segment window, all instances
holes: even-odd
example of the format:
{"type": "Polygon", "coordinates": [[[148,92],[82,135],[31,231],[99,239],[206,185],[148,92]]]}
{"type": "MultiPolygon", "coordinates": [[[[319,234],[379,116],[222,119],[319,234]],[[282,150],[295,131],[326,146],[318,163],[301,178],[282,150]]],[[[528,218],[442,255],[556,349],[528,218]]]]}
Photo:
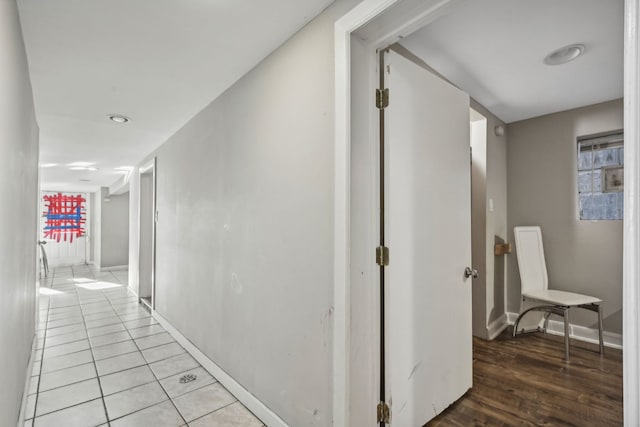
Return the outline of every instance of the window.
{"type": "Polygon", "coordinates": [[[578,183],[580,220],[623,220],[623,191],[624,183],[623,179],[624,151],[622,131],[608,133],[578,138],[578,183]]]}

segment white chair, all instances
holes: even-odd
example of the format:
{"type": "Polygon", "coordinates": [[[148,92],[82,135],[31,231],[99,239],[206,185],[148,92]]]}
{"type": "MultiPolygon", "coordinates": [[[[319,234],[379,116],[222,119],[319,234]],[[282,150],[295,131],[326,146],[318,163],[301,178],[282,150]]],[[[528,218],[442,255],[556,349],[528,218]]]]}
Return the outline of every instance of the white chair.
{"type": "Polygon", "coordinates": [[[549,315],[554,314],[564,317],[564,333],[565,359],[569,362],[569,309],[573,307],[583,308],[598,313],[599,344],[600,354],[604,354],[602,318],[602,300],[591,296],[555,290],[548,289],[548,279],[540,226],[534,226],[514,227],[516,251],[521,280],[521,288],[522,298],[520,313],[514,324],[513,336],[523,333],[541,331],[546,332],[549,315]],[[540,329],[539,324],[542,319],[538,318],[537,327],[528,330],[522,329],[518,331],[518,326],[524,316],[533,311],[544,312],[544,327],[540,329]],[[534,303],[533,307],[525,307],[526,303],[534,303]]]}

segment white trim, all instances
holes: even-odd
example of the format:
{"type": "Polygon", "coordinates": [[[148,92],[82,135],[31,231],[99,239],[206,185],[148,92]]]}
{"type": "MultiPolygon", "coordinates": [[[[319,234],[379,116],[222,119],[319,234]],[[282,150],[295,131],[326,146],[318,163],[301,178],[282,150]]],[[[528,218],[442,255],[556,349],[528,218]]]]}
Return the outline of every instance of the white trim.
{"type": "Polygon", "coordinates": [[[192,356],[233,395],[257,417],[264,423],[269,426],[278,427],[287,427],[287,425],[283,420],[260,401],[257,397],[252,394],[203,353],[162,316],[156,311],[152,312],[153,317],[157,319],[162,327],[166,329],[180,345],[184,347],[188,352],[192,356]]]}
{"type": "Polygon", "coordinates": [[[32,347],[31,353],[27,367],[26,374],[25,382],[21,404],[20,412],[18,419],[17,427],[24,427],[26,407],[29,394],[30,385],[37,344],[37,334],[33,334],[32,347]]]}
{"type": "Polygon", "coordinates": [[[334,317],[333,340],[333,426],[340,427],[349,426],[349,397],[350,329],[350,232],[350,155],[351,151],[350,134],[351,130],[350,123],[351,94],[350,81],[350,41],[351,33],[399,0],[365,0],[335,22],[335,161],[334,200],[334,317]]]}
{"type": "Polygon", "coordinates": [[[518,313],[510,312],[508,312],[506,313],[507,317],[507,321],[508,325],[513,325],[515,322],[518,316],[518,313]]]}
{"type": "MultiPolygon", "coordinates": [[[[598,345],[598,333],[597,329],[588,328],[583,326],[570,324],[570,337],[577,340],[598,345]]],[[[604,346],[622,350],[622,335],[620,334],[604,331],[603,334],[604,346]]],[[[557,320],[549,320],[547,332],[552,335],[564,336],[564,323],[557,320]]]]}
{"type": "Polygon", "coordinates": [[[120,271],[127,270],[129,266],[128,265],[121,265],[105,267],[102,267],[98,269],[100,272],[105,271],[120,271]]]}
{"type": "Polygon", "coordinates": [[[141,220],[143,213],[141,207],[142,189],[141,182],[142,182],[141,175],[151,173],[152,177],[152,211],[153,217],[152,221],[151,246],[151,308],[155,308],[155,281],[156,259],[156,244],[157,222],[158,215],[157,206],[157,158],[154,157],[138,169],[138,205],[137,232],[138,250],[137,257],[138,257],[137,282],[138,286],[137,293],[139,297],[140,277],[140,263],[141,237],[141,220]]]}
{"type": "Polygon", "coordinates": [[[505,313],[498,318],[491,322],[487,327],[487,332],[488,340],[493,340],[505,330],[509,326],[507,313],[505,313]]]}
{"type": "MultiPolygon", "coordinates": [[[[598,344],[598,333],[597,329],[589,328],[581,325],[569,324],[570,338],[577,340],[594,344],[598,344]]],[[[603,333],[604,346],[617,349],[622,349],[623,338],[621,334],[605,331],[603,333]]],[[[564,336],[564,323],[557,320],[550,319],[548,325],[547,332],[552,335],[564,336]]],[[[507,314],[508,324],[513,325],[518,316],[518,313],[509,312],[507,314]]]]}
{"type": "Polygon", "coordinates": [[[639,224],[640,200],[638,192],[640,188],[640,150],[639,146],[640,96],[640,43],[638,36],[640,25],[640,0],[625,0],[624,57],[624,117],[625,151],[624,231],[623,286],[623,342],[624,346],[623,359],[624,421],[626,426],[640,426],[640,408],[638,404],[640,400],[640,294],[639,290],[640,274],[638,266],[640,255],[640,228],[639,224]]]}

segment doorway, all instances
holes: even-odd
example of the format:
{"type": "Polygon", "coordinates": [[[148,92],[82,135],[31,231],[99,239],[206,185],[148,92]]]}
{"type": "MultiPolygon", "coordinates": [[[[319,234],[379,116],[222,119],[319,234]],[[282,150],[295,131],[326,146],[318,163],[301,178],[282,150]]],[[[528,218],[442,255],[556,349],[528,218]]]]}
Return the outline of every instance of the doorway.
{"type": "Polygon", "coordinates": [[[51,191],[42,191],[41,196],[40,245],[46,255],[50,267],[86,265],[88,248],[87,242],[88,237],[92,231],[90,227],[92,215],[88,201],[89,197],[87,193],[78,193],[51,191]]]}
{"type": "Polygon", "coordinates": [[[154,158],[151,162],[140,169],[139,174],[140,185],[139,210],[139,263],[138,294],[140,302],[153,311],[155,307],[155,271],[156,249],[155,243],[156,237],[156,159],[154,158]]]}
{"type": "MultiPolygon", "coordinates": [[[[375,410],[377,395],[370,393],[368,398],[356,401],[352,400],[353,390],[361,385],[363,377],[374,387],[380,382],[376,360],[370,356],[366,363],[356,366],[354,353],[376,354],[378,346],[375,314],[364,309],[364,304],[375,308],[380,302],[374,292],[363,290],[364,277],[370,284],[376,270],[371,241],[367,234],[375,233],[377,226],[374,216],[356,218],[356,213],[363,213],[361,207],[363,203],[375,211],[375,189],[369,188],[363,178],[375,177],[375,151],[366,147],[366,140],[376,140],[372,131],[377,114],[372,101],[376,86],[374,52],[391,44],[443,15],[448,9],[460,1],[406,1],[382,0],[363,3],[336,23],[336,178],[335,207],[336,219],[335,278],[336,314],[334,350],[334,420],[337,425],[347,425],[355,419],[350,415],[356,412],[358,417],[369,413],[365,421],[372,426],[375,422],[375,410]],[[359,71],[364,71],[357,80],[350,77],[359,71]],[[370,339],[360,339],[360,332],[370,339]],[[353,57],[358,55],[360,60],[354,62],[353,57]],[[360,107],[353,108],[356,99],[360,107]]],[[[637,396],[637,346],[629,345],[638,342],[637,295],[633,290],[638,274],[631,261],[638,257],[632,243],[638,241],[636,216],[629,216],[625,222],[625,307],[625,361],[625,366],[635,367],[630,372],[632,376],[625,384],[625,398],[637,396]]],[[[625,115],[626,136],[632,145],[637,143],[638,121],[637,113],[638,105],[638,39],[637,34],[638,0],[627,0],[626,18],[625,115]]],[[[632,181],[627,188],[635,186],[638,180],[635,147],[633,161],[627,160],[626,172],[632,181]]],[[[627,419],[638,420],[638,410],[625,407],[627,419]]],[[[625,206],[629,215],[637,203],[627,199],[625,206]]]]}

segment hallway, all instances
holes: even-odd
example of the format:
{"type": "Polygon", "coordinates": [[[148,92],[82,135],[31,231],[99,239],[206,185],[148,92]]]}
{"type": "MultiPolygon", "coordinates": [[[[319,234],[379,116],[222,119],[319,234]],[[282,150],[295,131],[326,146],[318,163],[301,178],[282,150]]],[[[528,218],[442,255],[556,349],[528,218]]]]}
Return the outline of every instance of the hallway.
{"type": "Polygon", "coordinates": [[[25,426],[158,426],[262,426],[261,422],[255,417],[172,338],[138,302],[137,297],[126,288],[128,271],[98,272],[90,266],[56,267],[41,284],[37,346],[30,385],[25,426]]]}

